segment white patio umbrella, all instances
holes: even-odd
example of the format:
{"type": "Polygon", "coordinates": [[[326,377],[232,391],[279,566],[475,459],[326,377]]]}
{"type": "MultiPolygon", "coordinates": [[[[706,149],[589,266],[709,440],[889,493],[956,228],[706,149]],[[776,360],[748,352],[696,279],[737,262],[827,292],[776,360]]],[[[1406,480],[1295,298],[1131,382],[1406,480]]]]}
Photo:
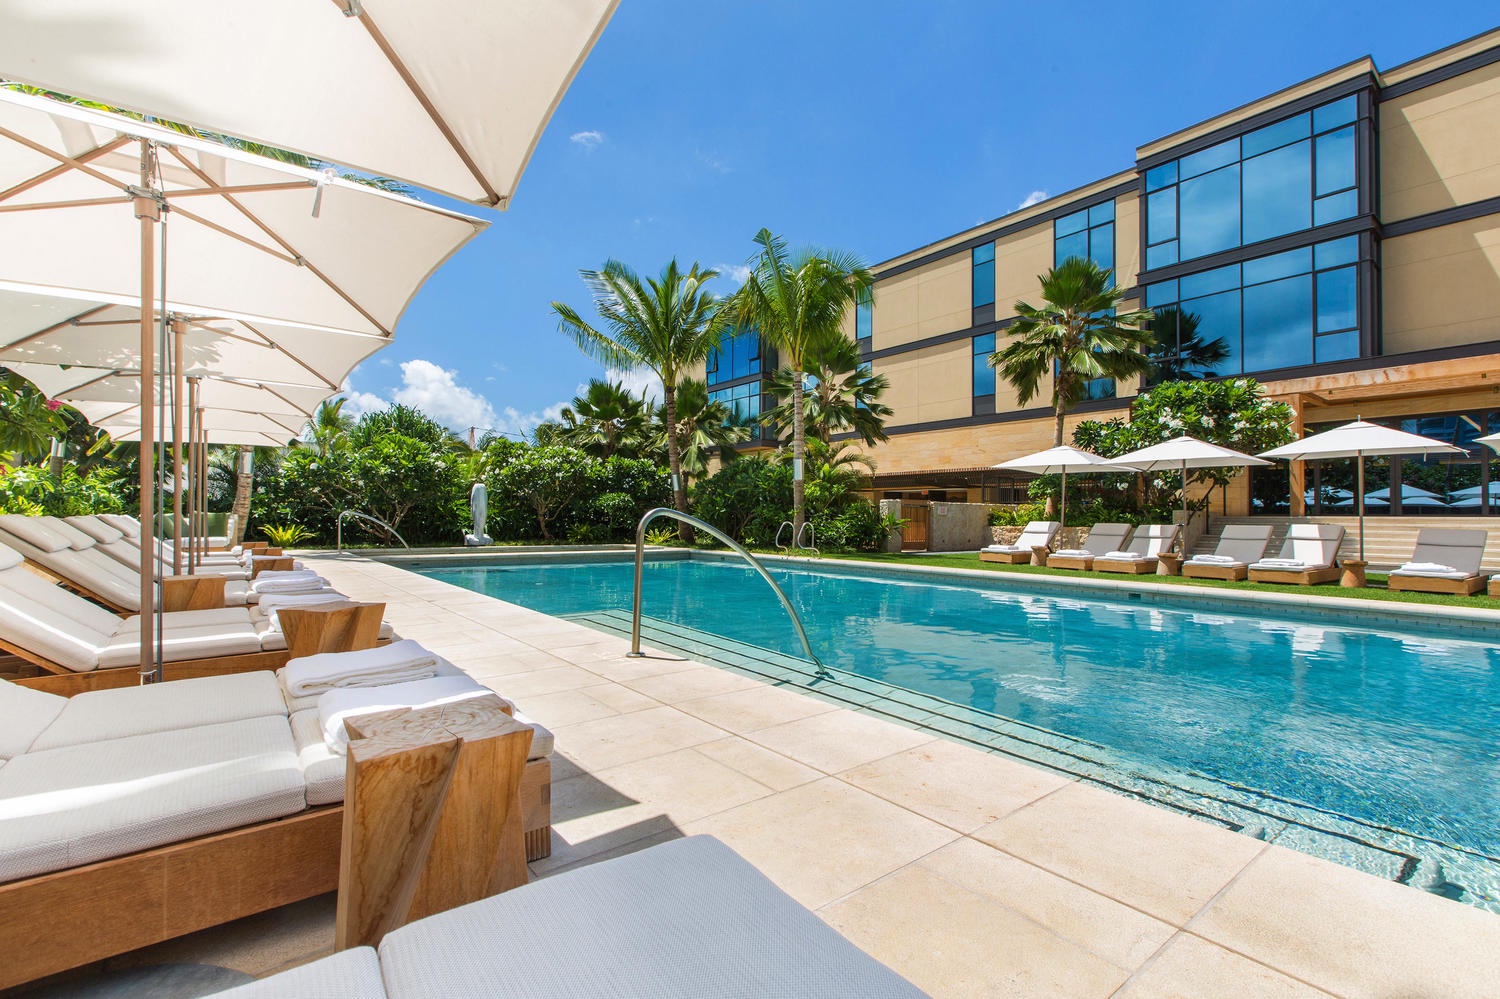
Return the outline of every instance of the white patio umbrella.
{"type": "MultiPolygon", "coordinates": [[[[1400,500],[1404,503],[1409,503],[1415,500],[1426,499],[1441,499],[1440,494],[1422,488],[1408,483],[1399,483],[1400,500]]],[[[1373,498],[1383,499],[1388,501],[1391,497],[1391,487],[1387,486],[1366,494],[1367,500],[1373,498]]]]}
{"type": "Polygon", "coordinates": [[[1462,449],[1434,439],[1359,420],[1262,453],[1261,457],[1295,461],[1353,457],[1357,463],[1357,487],[1360,542],[1359,557],[1364,560],[1364,457],[1371,456],[1441,453],[1467,453],[1462,449]]]}
{"type": "MultiPolygon", "coordinates": [[[[484,222],[319,172],[305,170],[118,116],[9,91],[0,91],[0,275],[29,294],[62,291],[137,308],[140,320],[138,360],[143,412],[157,414],[157,317],[161,314],[263,319],[389,336],[411,296],[432,271],[483,227],[484,222]]],[[[144,530],[153,531],[154,429],[149,418],[141,423],[141,517],[144,530]]],[[[152,647],[154,593],[150,559],[142,557],[142,648],[152,647]]],[[[36,308],[38,334],[59,322],[58,310],[36,308]]]]}
{"type": "Polygon", "coordinates": [[[505,207],[552,113],[616,7],[617,0],[507,0],[489,3],[440,0],[261,0],[249,4],[197,0],[139,0],[123,6],[115,0],[0,0],[0,77],[300,153],[486,205],[505,207]]]}
{"type": "Polygon", "coordinates": [[[1474,439],[1479,443],[1483,443],[1500,453],[1500,433],[1494,433],[1474,439]]]}
{"type": "Polygon", "coordinates": [[[1183,531],[1187,530],[1188,511],[1187,498],[1187,473],[1189,469],[1262,466],[1269,465],[1269,461],[1185,435],[1128,453],[1111,460],[1141,471],[1176,470],[1182,475],[1182,491],[1183,531]]]}
{"type": "Polygon", "coordinates": [[[1039,475],[1060,474],[1062,479],[1059,522],[1066,526],[1067,477],[1070,469],[1076,474],[1082,473],[1131,472],[1135,469],[1115,463],[1096,454],[1069,446],[1063,445],[996,464],[994,468],[1031,472],[1039,475]]]}

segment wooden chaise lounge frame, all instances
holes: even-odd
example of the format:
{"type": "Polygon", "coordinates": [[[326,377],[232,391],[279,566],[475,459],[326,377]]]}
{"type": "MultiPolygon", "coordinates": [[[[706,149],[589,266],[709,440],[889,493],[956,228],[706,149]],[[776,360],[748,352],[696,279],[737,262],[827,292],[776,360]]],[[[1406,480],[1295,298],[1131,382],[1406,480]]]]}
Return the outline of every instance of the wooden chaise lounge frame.
{"type": "MultiPolygon", "coordinates": [[[[250,915],[337,890],[351,899],[358,919],[371,922],[370,910],[385,907],[405,920],[427,914],[410,908],[429,900],[431,878],[421,877],[422,893],[382,890],[388,881],[410,880],[430,868],[438,876],[455,863],[452,848],[444,852],[393,834],[391,828],[345,830],[343,803],[309,808],[298,814],[0,885],[0,990],[250,915]],[[404,853],[391,865],[366,857],[351,876],[350,864],[341,869],[343,845],[352,835],[404,853]]],[[[524,831],[525,861],[540,859],[550,853],[550,759],[524,761],[518,796],[519,827],[524,831]],[[545,851],[535,851],[538,840],[547,844],[545,851]]],[[[68,697],[83,692],[64,677],[45,676],[15,682],[68,697]]],[[[449,780],[436,780],[439,796],[426,795],[427,811],[440,810],[449,780]]],[[[389,796],[390,785],[374,781],[374,791],[389,796]]],[[[421,796],[423,787],[406,787],[402,793],[421,796]]],[[[345,917],[345,897],[340,897],[341,934],[345,917]]],[[[463,880],[462,890],[473,890],[473,876],[463,880]]],[[[408,828],[412,815],[401,816],[399,828],[408,828]]],[[[428,816],[441,835],[440,815],[428,816]]],[[[379,806],[356,805],[365,813],[379,806]]]]}

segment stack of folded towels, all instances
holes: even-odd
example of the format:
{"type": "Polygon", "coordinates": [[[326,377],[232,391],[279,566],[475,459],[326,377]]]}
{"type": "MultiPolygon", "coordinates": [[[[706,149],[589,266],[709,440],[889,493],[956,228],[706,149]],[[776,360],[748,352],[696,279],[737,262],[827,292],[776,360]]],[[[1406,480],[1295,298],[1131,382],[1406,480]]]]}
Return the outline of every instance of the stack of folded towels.
{"type": "Polygon", "coordinates": [[[1206,563],[1228,565],[1238,564],[1238,560],[1228,556],[1213,554],[1200,554],[1192,557],[1189,561],[1200,563],[1206,563]]]}
{"type": "Polygon", "coordinates": [[[1085,549],[1060,549],[1052,554],[1068,557],[1094,557],[1095,553],[1085,549]]]}
{"type": "Polygon", "coordinates": [[[1401,566],[1398,571],[1405,574],[1420,575],[1445,575],[1462,574],[1459,569],[1442,563],[1424,562],[1409,562],[1401,566]]]}
{"type": "Polygon", "coordinates": [[[1300,559],[1275,557],[1277,558],[1263,558],[1256,564],[1263,567],[1282,568],[1302,568],[1307,564],[1300,559]]]}
{"type": "Polygon", "coordinates": [[[312,593],[328,588],[327,580],[310,569],[295,570],[263,571],[251,584],[251,591],[262,594],[278,593],[283,594],[312,593]]]}

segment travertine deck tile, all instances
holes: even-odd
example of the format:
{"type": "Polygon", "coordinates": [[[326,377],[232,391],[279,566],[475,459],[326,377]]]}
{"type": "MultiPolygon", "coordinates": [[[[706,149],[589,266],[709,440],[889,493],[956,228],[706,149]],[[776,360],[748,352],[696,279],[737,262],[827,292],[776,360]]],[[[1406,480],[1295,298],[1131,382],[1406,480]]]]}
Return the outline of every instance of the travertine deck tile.
{"type": "Polygon", "coordinates": [[[1134,975],[1116,995],[1117,999],[1221,999],[1228,996],[1270,999],[1315,999],[1329,994],[1188,933],[1179,933],[1153,961],[1134,975]]]}
{"type": "Polygon", "coordinates": [[[747,737],[757,743],[831,774],[933,741],[935,736],[845,709],[836,710],[750,732],[747,737]]]}

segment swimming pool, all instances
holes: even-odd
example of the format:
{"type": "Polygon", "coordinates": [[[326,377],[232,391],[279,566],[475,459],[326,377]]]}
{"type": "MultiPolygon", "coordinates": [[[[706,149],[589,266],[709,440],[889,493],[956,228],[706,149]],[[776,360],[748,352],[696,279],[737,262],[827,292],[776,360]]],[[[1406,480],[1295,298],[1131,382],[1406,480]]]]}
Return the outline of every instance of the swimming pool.
{"type": "MultiPolygon", "coordinates": [[[[1422,629],[1393,631],[1370,626],[1379,618],[1317,616],[1282,610],[1260,617],[1195,607],[1193,603],[1029,592],[996,581],[784,565],[770,568],[804,618],[814,650],[828,667],[957,706],[955,712],[929,711],[979,729],[969,740],[1010,753],[1018,740],[1045,746],[1042,762],[1302,848],[1500,911],[1500,651],[1490,642],[1422,629]]],[[[645,613],[654,621],[723,636],[736,645],[800,657],[796,635],[770,590],[742,563],[698,557],[647,561],[644,583],[645,613]]],[[[422,573],[549,614],[596,622],[630,608],[632,567],[628,562],[422,567],[422,573]]]]}

